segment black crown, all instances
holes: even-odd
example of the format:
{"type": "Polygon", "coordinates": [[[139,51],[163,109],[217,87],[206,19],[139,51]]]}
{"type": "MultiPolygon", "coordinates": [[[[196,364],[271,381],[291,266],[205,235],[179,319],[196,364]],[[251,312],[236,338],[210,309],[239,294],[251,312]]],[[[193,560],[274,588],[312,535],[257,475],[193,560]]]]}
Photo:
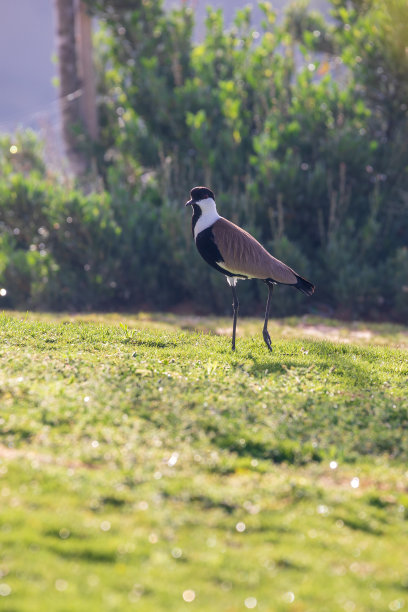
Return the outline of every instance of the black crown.
{"type": "Polygon", "coordinates": [[[192,189],[190,193],[193,200],[197,202],[204,199],[209,198],[215,199],[214,196],[213,192],[209,189],[205,187],[201,186],[197,186],[192,189]]]}

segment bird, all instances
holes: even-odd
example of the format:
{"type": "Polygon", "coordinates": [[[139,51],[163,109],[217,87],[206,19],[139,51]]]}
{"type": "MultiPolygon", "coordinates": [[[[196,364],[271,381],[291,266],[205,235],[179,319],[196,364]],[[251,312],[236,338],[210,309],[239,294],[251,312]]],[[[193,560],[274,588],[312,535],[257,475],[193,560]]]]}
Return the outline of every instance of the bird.
{"type": "Polygon", "coordinates": [[[232,351],[236,349],[236,330],[239,302],[236,290],[237,281],[247,279],[257,279],[266,283],[268,290],[263,330],[263,338],[268,350],[272,352],[272,344],[268,329],[268,323],[272,291],[275,285],[290,285],[310,297],[316,288],[312,283],[297,274],[293,269],[274,257],[248,232],[218,214],[213,190],[203,186],[197,186],[190,190],[190,198],[184,206],[192,206],[192,232],[198,252],[205,261],[216,270],[225,275],[233,295],[233,312],[232,351]]]}

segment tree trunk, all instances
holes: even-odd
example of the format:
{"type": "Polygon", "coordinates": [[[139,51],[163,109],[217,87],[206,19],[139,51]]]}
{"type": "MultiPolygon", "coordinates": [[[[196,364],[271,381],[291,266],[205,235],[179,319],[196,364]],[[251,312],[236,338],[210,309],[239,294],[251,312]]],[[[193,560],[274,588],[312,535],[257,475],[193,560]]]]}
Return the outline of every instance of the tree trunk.
{"type": "Polygon", "coordinates": [[[77,13],[77,26],[76,30],[77,34],[77,59],[78,71],[82,88],[82,94],[79,99],[80,101],[80,113],[88,134],[93,141],[96,141],[98,137],[98,125],[96,107],[96,85],[94,68],[93,63],[92,40],[92,21],[91,17],[87,11],[84,2],[76,0],[79,5],[77,13]]]}
{"type": "Polygon", "coordinates": [[[85,151],[90,138],[95,140],[97,136],[97,126],[95,104],[95,88],[92,69],[91,29],[90,19],[85,13],[84,8],[79,5],[78,0],[54,0],[56,19],[57,50],[59,61],[60,103],[62,120],[62,131],[66,154],[72,171],[75,176],[81,176],[89,170],[91,158],[90,151],[85,151]]]}

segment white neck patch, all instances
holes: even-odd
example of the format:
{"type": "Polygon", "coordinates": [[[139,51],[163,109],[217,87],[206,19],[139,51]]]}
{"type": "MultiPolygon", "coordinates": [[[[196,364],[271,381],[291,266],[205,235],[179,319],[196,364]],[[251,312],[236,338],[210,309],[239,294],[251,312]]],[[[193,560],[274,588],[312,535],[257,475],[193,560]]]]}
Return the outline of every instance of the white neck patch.
{"type": "Polygon", "coordinates": [[[196,239],[199,233],[211,226],[220,218],[220,216],[217,211],[215,201],[211,198],[207,198],[196,203],[201,209],[202,213],[197,222],[194,228],[194,239],[196,239]]]}

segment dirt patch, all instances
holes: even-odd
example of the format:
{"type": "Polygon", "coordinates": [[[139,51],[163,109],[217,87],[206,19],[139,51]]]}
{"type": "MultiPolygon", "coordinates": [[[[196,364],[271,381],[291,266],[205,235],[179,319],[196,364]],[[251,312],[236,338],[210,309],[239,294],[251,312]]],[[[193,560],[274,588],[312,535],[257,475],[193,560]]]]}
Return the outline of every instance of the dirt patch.
{"type": "Polygon", "coordinates": [[[370,341],[373,337],[373,333],[369,330],[353,330],[333,327],[322,324],[315,325],[301,325],[302,332],[308,335],[324,339],[329,339],[333,341],[348,343],[352,342],[354,340],[365,340],[370,341]]]}

